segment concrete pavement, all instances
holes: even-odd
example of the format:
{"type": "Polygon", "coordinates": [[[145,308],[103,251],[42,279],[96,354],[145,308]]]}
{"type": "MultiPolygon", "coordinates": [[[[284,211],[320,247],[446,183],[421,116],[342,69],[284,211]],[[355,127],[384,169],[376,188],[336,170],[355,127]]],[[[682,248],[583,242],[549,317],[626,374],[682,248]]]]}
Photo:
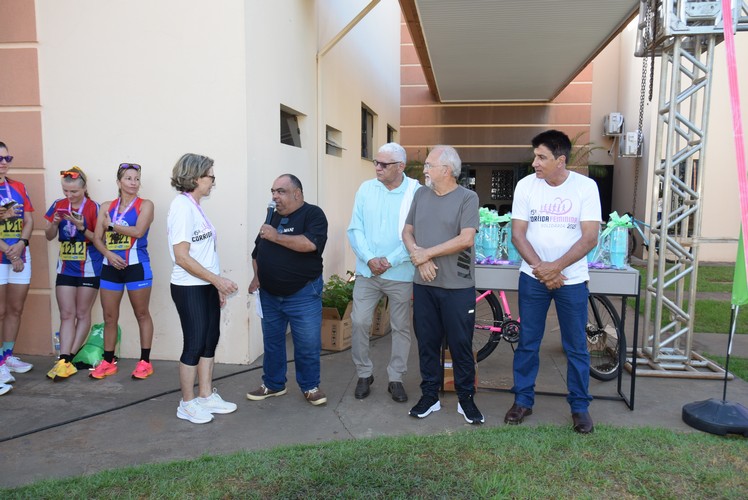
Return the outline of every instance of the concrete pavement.
{"type": "MultiPolygon", "coordinates": [[[[387,392],[386,364],[389,357],[390,336],[374,339],[370,347],[375,369],[371,395],[362,401],[353,398],[357,378],[349,352],[327,353],[322,357],[322,388],[328,395],[328,404],[315,408],[305,401],[296,384],[293,363],[289,364],[287,395],[260,402],[247,401],[244,394],[261,384],[261,359],[249,366],[218,364],[215,369],[215,385],[224,399],[238,403],[238,411],[229,415],[219,415],[209,424],[197,425],[175,418],[179,395],[177,361],[154,361],[155,374],[143,382],[129,378],[136,360],[120,359],[120,373],[98,382],[81,373],[56,384],[45,378],[53,358],[23,356],[36,367],[26,374],[17,374],[14,390],[0,398],[0,487],[13,487],[42,479],[76,476],[124,466],[194,458],[204,455],[270,448],[282,445],[405,434],[432,435],[446,432],[469,431],[472,427],[456,411],[457,400],[454,392],[442,395],[442,410],[424,419],[413,419],[406,414],[420,397],[417,352],[414,338],[405,386],[411,400],[404,404],[394,402],[387,392]]],[[[623,402],[597,398],[590,408],[596,424],[631,427],[652,426],[698,433],[681,421],[681,407],[687,403],[722,396],[723,381],[646,378],[637,378],[635,411],[629,411],[623,402]]],[[[489,358],[479,364],[479,386],[499,390],[479,389],[475,401],[486,417],[485,427],[503,426],[503,416],[511,404],[511,348],[502,344],[489,358]]],[[[537,391],[565,393],[566,362],[551,315],[541,354],[541,368],[537,385],[537,391]]],[[[541,424],[570,425],[569,409],[563,396],[538,395],[533,413],[523,425],[530,427],[541,424]]],[[[728,382],[728,400],[748,405],[748,383],[738,379],[728,382]]],[[[698,341],[711,352],[724,354],[727,335],[696,336],[698,341]]],[[[616,397],[616,382],[591,381],[593,396],[616,397]]],[[[741,335],[732,354],[748,357],[748,339],[741,335]]],[[[623,376],[623,388],[628,391],[630,376],[623,376]]],[[[289,359],[293,351],[289,343],[289,359]]]]}

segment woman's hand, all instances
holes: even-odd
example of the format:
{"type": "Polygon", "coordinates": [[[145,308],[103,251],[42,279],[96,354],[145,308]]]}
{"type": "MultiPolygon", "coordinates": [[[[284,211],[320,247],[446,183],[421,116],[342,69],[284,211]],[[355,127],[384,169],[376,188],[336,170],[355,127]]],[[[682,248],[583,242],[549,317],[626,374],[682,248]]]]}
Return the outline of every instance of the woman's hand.
{"type": "Polygon", "coordinates": [[[226,296],[230,295],[234,293],[238,290],[238,285],[233,281],[227,278],[221,277],[219,276],[216,280],[214,284],[220,294],[226,296]]]}
{"type": "Polygon", "coordinates": [[[10,261],[14,262],[20,260],[20,258],[25,249],[25,243],[19,240],[15,243],[9,246],[8,250],[5,253],[10,261]]]}
{"type": "Polygon", "coordinates": [[[106,257],[110,265],[114,267],[119,270],[121,270],[127,267],[127,262],[121,257],[113,252],[109,251],[106,257]]]}
{"type": "Polygon", "coordinates": [[[13,272],[19,273],[23,271],[25,266],[25,263],[19,257],[18,259],[12,260],[12,268],[13,272]]]}
{"type": "MultiPolygon", "coordinates": [[[[85,231],[85,222],[82,216],[78,218],[71,214],[66,213],[63,217],[65,220],[71,223],[75,226],[78,231],[83,232],[85,231]]],[[[55,216],[56,218],[58,214],[56,212],[55,216]]]]}

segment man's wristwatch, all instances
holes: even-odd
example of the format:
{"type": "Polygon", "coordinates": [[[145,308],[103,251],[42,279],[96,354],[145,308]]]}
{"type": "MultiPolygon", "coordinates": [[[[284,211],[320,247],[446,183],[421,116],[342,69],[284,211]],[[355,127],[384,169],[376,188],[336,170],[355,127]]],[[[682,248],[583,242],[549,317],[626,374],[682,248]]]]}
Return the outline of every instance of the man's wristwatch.
{"type": "Polygon", "coordinates": [[[29,247],[29,240],[27,239],[22,238],[18,240],[24,243],[26,247],[29,247]]]}

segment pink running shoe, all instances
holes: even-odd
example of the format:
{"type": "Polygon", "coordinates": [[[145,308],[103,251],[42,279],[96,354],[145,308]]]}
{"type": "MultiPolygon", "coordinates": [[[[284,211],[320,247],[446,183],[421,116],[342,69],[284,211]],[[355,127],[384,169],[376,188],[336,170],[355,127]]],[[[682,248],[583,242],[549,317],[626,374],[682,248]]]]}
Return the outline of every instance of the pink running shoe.
{"type": "Polygon", "coordinates": [[[90,377],[97,379],[103,379],[107,376],[113,375],[117,373],[118,369],[116,363],[110,363],[105,360],[101,360],[103,361],[90,373],[90,377]]]}
{"type": "Polygon", "coordinates": [[[151,363],[140,359],[132,373],[132,378],[141,380],[145,379],[154,373],[154,371],[151,363]]]}

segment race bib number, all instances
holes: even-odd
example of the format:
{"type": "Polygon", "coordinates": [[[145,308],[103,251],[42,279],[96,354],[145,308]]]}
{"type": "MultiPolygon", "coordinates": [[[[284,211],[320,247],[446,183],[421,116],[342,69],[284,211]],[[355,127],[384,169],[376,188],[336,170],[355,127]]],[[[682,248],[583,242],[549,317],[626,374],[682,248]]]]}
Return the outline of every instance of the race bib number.
{"type": "Polygon", "coordinates": [[[132,245],[132,239],[128,236],[117,233],[113,231],[106,231],[105,236],[106,246],[108,250],[128,250],[132,245]]]}
{"type": "Polygon", "coordinates": [[[65,261],[86,261],[87,243],[83,241],[63,241],[60,246],[60,260],[65,261]]]}
{"type": "Polygon", "coordinates": [[[23,219],[19,217],[18,218],[8,219],[0,221],[0,238],[5,239],[20,238],[23,226],[23,219]]]}

